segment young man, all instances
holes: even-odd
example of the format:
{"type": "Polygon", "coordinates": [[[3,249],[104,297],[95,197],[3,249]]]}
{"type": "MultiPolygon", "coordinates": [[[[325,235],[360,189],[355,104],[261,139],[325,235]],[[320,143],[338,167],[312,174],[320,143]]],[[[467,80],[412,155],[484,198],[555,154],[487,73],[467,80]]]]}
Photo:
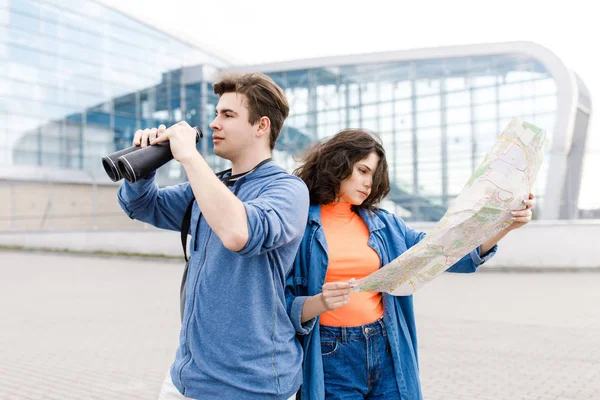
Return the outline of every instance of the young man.
{"type": "Polygon", "coordinates": [[[185,169],[189,183],[158,189],[153,176],[134,184],[123,183],[118,192],[119,203],[130,217],[164,229],[180,230],[187,205],[195,197],[191,221],[190,261],[186,284],[185,309],[176,357],[161,390],[160,399],[200,398],[205,399],[288,399],[295,394],[301,383],[302,350],[295,336],[295,330],[287,315],[284,290],[286,276],[290,271],[306,225],[309,201],[307,188],[300,179],[289,174],[270,161],[271,153],[289,110],[284,93],[271,79],[260,73],[226,76],[212,86],[219,99],[215,118],[211,124],[215,154],[231,161],[232,171],[218,178],[196,149],[194,129],[183,121],[173,126],[136,132],[133,143],[144,147],[168,140],[174,157],[185,169]]]}

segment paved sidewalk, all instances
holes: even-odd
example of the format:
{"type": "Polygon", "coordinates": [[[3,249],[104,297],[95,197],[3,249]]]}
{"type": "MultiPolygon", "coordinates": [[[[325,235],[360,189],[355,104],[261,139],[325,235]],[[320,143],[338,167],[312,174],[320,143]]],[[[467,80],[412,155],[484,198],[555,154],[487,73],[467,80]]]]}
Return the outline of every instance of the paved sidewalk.
{"type": "MultiPolygon", "coordinates": [[[[109,399],[113,400],[156,399],[160,385],[173,358],[178,339],[179,317],[178,291],[183,264],[173,261],[127,258],[111,258],[0,251],[0,399],[109,399]]],[[[445,274],[415,294],[423,391],[426,400],[600,399],[600,273],[515,273],[482,272],[471,275],[445,274]]]]}
{"type": "Polygon", "coordinates": [[[481,272],[473,274],[444,274],[415,294],[419,339],[421,374],[425,400],[451,399],[456,400],[533,400],[600,399],[600,273],[514,273],[481,272]]]}

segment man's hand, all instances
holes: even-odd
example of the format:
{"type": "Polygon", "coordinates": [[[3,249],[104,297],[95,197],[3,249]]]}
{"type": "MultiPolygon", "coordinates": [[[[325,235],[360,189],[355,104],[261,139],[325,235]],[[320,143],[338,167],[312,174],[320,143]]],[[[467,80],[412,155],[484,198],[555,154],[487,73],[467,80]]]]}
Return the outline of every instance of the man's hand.
{"type": "Polygon", "coordinates": [[[331,282],[329,283],[325,283],[322,287],[321,300],[323,305],[328,311],[337,309],[348,303],[350,294],[350,284],[347,282],[331,282]]]}
{"type": "Polygon", "coordinates": [[[163,133],[166,129],[165,125],[161,124],[158,128],[154,128],[141,130],[138,130],[135,132],[132,144],[135,146],[140,146],[143,148],[148,146],[150,142],[157,138],[157,137],[163,133]]]}
{"type": "Polygon", "coordinates": [[[535,205],[536,201],[532,192],[531,194],[530,192],[528,200],[523,201],[526,207],[525,209],[514,211],[512,211],[511,225],[507,229],[512,230],[522,227],[528,223],[532,220],[532,209],[535,205]]]}
{"type": "MultiPolygon", "coordinates": [[[[170,144],[170,148],[173,155],[174,159],[180,162],[188,158],[199,154],[196,148],[196,130],[190,126],[187,122],[182,121],[165,130],[160,128],[164,128],[164,124],[160,126],[155,135],[152,129],[148,134],[149,139],[150,137],[150,144],[153,145],[169,140],[170,144]]],[[[144,135],[142,135],[142,146],[143,144],[143,139],[144,135]]]]}

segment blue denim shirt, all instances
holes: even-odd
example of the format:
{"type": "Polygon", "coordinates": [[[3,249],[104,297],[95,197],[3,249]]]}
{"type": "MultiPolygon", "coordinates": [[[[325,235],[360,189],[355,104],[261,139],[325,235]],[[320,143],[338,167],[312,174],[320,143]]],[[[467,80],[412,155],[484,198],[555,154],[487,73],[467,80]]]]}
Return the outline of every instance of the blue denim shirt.
{"type": "MultiPolygon", "coordinates": [[[[319,324],[319,316],[302,324],[301,319],[302,308],[307,298],[320,293],[325,280],[328,263],[327,245],[321,222],[321,207],[313,204],[309,210],[309,220],[295,261],[292,274],[288,277],[286,291],[287,310],[298,335],[300,335],[304,350],[302,400],[324,400],[324,379],[319,330],[313,328],[319,324]]],[[[416,329],[412,296],[393,296],[383,292],[384,320],[394,363],[396,379],[401,398],[413,400],[422,398],[419,377],[416,329]]],[[[369,214],[365,209],[359,209],[359,213],[370,232],[368,245],[378,253],[382,266],[392,261],[420,241],[426,235],[407,226],[403,220],[384,210],[369,214]]],[[[484,258],[480,257],[478,248],[458,261],[447,271],[467,273],[473,272],[484,262],[495,254],[497,245],[484,258]]]]}
{"type": "MultiPolygon", "coordinates": [[[[298,390],[302,377],[301,367],[302,350],[286,310],[285,295],[286,278],[289,273],[306,225],[309,203],[308,190],[301,180],[271,162],[241,178],[230,188],[243,203],[246,211],[249,235],[247,244],[238,253],[228,250],[207,223],[196,202],[192,211],[191,226],[190,259],[186,286],[185,307],[179,344],[171,371],[171,378],[177,389],[187,397],[203,399],[277,399],[286,400],[298,390]]],[[[123,183],[118,192],[119,203],[129,216],[163,229],[180,230],[182,218],[193,195],[189,183],[158,189],[152,176],[135,184],[123,183]]],[[[151,242],[150,246],[161,246],[151,242]]]]}

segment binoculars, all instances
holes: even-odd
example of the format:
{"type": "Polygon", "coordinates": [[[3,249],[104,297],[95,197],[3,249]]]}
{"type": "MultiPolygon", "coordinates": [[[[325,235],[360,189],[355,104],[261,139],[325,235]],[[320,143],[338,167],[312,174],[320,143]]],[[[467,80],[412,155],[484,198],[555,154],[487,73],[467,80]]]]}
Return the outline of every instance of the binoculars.
{"type": "MultiPolygon", "coordinates": [[[[102,158],[102,164],[107,174],[112,181],[117,182],[124,177],[129,183],[134,183],[140,179],[144,179],[154,171],[169,161],[173,158],[170,148],[170,143],[166,141],[157,144],[148,146],[144,148],[140,146],[132,146],[108,155],[102,158]]],[[[193,127],[196,132],[196,144],[203,136],[202,131],[197,127],[193,127]]]]}

